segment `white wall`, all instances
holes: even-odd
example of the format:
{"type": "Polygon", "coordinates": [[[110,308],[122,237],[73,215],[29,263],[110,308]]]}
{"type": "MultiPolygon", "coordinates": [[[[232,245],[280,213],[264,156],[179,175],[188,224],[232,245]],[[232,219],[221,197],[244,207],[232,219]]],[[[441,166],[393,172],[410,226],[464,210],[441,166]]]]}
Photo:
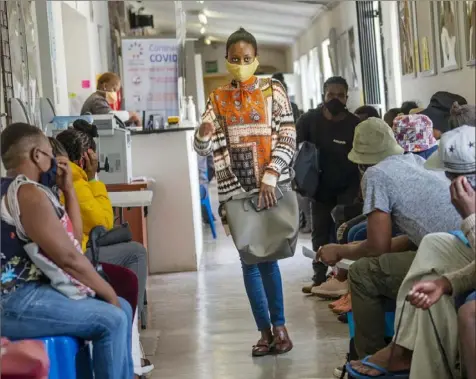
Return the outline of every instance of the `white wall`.
{"type": "MultiPolygon", "coordinates": [[[[338,36],[347,31],[353,26],[356,40],[356,68],[359,86],[360,88],[362,82],[360,60],[356,6],[354,1],[343,1],[333,9],[320,15],[301,37],[296,41],[295,45],[290,48],[288,52],[293,62],[297,60],[304,54],[308,54],[312,48],[317,47],[319,54],[320,67],[322,67],[322,50],[321,46],[322,42],[328,38],[331,29],[335,27],[338,36]]],[[[349,96],[348,105],[349,109],[354,109],[361,104],[361,89],[357,88],[349,91],[349,96]]]]}
{"type": "MultiPolygon", "coordinates": [[[[206,75],[205,66],[205,61],[218,61],[218,73],[226,73],[225,55],[226,45],[223,43],[214,43],[211,45],[207,45],[200,43],[196,43],[196,53],[201,54],[203,66],[204,75],[206,75]]],[[[258,52],[260,65],[265,66],[275,66],[279,72],[292,72],[288,68],[286,53],[286,49],[278,49],[258,46],[258,52]]]]}
{"type": "MultiPolygon", "coordinates": [[[[381,1],[383,26],[385,65],[384,71],[387,78],[388,94],[388,101],[387,108],[400,106],[402,101],[415,100],[423,107],[428,105],[431,95],[438,91],[447,91],[459,94],[465,97],[469,103],[474,104],[476,100],[475,87],[476,78],[475,73],[475,67],[466,67],[464,58],[465,54],[464,45],[461,38],[461,60],[463,64],[463,69],[442,74],[437,68],[437,75],[427,77],[420,76],[413,78],[401,77],[398,31],[398,19],[396,9],[396,1],[381,1]]],[[[357,72],[359,87],[363,87],[358,36],[357,15],[355,1],[343,1],[335,8],[320,15],[309,29],[288,50],[288,60],[296,61],[304,54],[308,54],[313,47],[317,46],[321,55],[321,42],[327,38],[331,28],[336,28],[338,36],[353,26],[356,34],[357,72]]],[[[362,103],[362,93],[360,88],[349,93],[349,108],[353,109],[362,103]]],[[[459,21],[460,35],[463,36],[464,23],[459,21]]],[[[463,20],[462,8],[460,5],[459,10],[459,20],[463,20]]],[[[437,45],[436,55],[440,54],[437,45]]]]}
{"type": "MultiPolygon", "coordinates": [[[[38,30],[39,48],[40,55],[42,91],[44,96],[53,99],[58,115],[69,115],[68,82],[68,76],[71,83],[78,83],[74,76],[74,71],[83,70],[81,66],[85,64],[85,77],[81,77],[78,85],[81,90],[81,80],[90,80],[91,86],[88,92],[94,92],[96,75],[107,71],[110,47],[109,34],[109,28],[108,5],[106,1],[55,1],[35,0],[38,30]],[[71,59],[67,62],[67,57],[71,58],[70,50],[76,46],[82,50],[85,44],[89,52],[81,63],[75,62],[71,59]],[[82,27],[68,25],[67,20],[63,20],[63,7],[71,19],[80,19],[85,20],[82,27]],[[66,30],[62,29],[64,21],[66,25],[66,30]],[[70,44],[72,40],[76,40],[75,44],[70,44]],[[101,38],[98,31],[101,30],[101,38]]],[[[76,87],[70,85],[72,89],[76,87]]]]}

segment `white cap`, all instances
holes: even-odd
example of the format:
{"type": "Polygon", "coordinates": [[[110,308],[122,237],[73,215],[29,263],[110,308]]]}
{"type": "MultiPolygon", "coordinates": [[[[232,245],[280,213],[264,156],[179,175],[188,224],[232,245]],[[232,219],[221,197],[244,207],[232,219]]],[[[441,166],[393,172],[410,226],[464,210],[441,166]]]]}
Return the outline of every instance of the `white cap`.
{"type": "Polygon", "coordinates": [[[459,174],[464,174],[476,172],[476,127],[466,125],[444,133],[441,137],[438,150],[425,162],[425,168],[432,170],[439,170],[459,174]]]}

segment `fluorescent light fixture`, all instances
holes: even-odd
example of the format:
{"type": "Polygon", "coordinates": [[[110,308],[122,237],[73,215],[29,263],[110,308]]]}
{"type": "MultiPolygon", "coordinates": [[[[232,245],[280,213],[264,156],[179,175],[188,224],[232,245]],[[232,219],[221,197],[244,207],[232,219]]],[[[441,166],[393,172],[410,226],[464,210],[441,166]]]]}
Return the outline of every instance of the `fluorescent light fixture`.
{"type": "Polygon", "coordinates": [[[205,2],[203,1],[197,1],[197,3],[202,4],[205,2]]]}
{"type": "Polygon", "coordinates": [[[207,37],[204,39],[204,43],[207,45],[210,45],[211,43],[211,41],[209,37],[207,37]]]}
{"type": "Polygon", "coordinates": [[[205,35],[206,29],[203,25],[200,30],[200,32],[203,36],[204,33],[205,35]]]}
{"type": "Polygon", "coordinates": [[[198,15],[198,18],[201,24],[206,25],[207,23],[207,19],[206,15],[202,12],[201,11],[198,15]]]}

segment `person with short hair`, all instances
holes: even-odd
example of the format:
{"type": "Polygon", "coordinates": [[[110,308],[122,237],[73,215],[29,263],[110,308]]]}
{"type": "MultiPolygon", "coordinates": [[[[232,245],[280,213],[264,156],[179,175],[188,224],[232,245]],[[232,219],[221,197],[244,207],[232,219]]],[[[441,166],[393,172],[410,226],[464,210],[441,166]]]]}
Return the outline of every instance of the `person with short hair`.
{"type": "Polygon", "coordinates": [[[1,324],[2,336],[14,340],[66,335],[89,341],[93,343],[93,370],[96,378],[109,379],[130,379],[134,376],[131,349],[132,311],[128,302],[118,297],[113,289],[97,272],[81,251],[82,225],[79,207],[68,162],[64,157],[55,158],[48,140],[40,128],[22,123],[8,125],[1,133],[1,156],[8,176],[1,179],[1,239],[2,243],[1,266],[2,295],[0,301],[2,311],[1,324]],[[30,242],[37,244],[41,253],[76,281],[89,288],[96,297],[87,296],[78,300],[70,298],[52,287],[49,280],[35,265],[23,247],[30,242]],[[49,189],[56,184],[65,196],[65,208],[49,189]]]}
{"type": "Polygon", "coordinates": [[[425,159],[413,154],[404,154],[404,149],[397,143],[394,133],[382,119],[370,118],[357,126],[352,150],[349,155],[349,159],[356,163],[364,174],[362,180],[362,190],[364,202],[363,214],[367,216],[367,239],[359,243],[343,245],[331,244],[322,247],[317,257],[329,265],[334,265],[342,259],[348,259],[356,261],[349,268],[348,278],[352,301],[352,308],[355,325],[355,344],[358,355],[362,358],[375,352],[385,346],[384,323],[385,319],[384,298],[396,299],[398,290],[412,263],[418,247],[426,234],[456,230],[460,225],[460,216],[451,204],[448,190],[449,182],[443,173],[430,172],[424,168],[425,159]],[[394,225],[403,234],[392,238],[394,225]]]}
{"type": "MultiPolygon", "coordinates": [[[[99,77],[97,83],[97,90],[86,99],[81,109],[80,115],[88,115],[86,114],[97,115],[108,114],[112,112],[111,104],[115,104],[117,101],[117,94],[121,88],[121,79],[117,74],[110,72],[106,72],[99,77]]],[[[129,112],[129,118],[126,122],[126,125],[132,125],[141,126],[142,122],[138,114],[134,112],[129,112]]]]}
{"type": "MultiPolygon", "coordinates": [[[[351,149],[355,129],[360,121],[357,116],[348,111],[347,107],[348,93],[348,84],[344,78],[337,76],[327,79],[324,85],[323,105],[302,115],[298,121],[297,126],[298,144],[305,141],[313,143],[319,151],[319,163],[321,172],[317,194],[311,205],[312,230],[311,235],[313,251],[318,251],[320,247],[328,244],[335,233],[335,228],[331,212],[337,205],[346,205],[353,204],[358,197],[360,179],[357,165],[350,161],[347,156],[351,149]]],[[[315,293],[321,290],[320,286],[325,285],[324,291],[328,293],[329,291],[339,296],[347,292],[347,284],[333,279],[327,282],[327,266],[321,262],[313,262],[314,275],[312,284],[307,286],[302,289],[304,293],[315,293]]]]}
{"type": "Polygon", "coordinates": [[[401,112],[404,115],[408,115],[414,109],[418,108],[418,104],[414,101],[407,101],[403,102],[400,108],[401,112]]]}
{"type": "Polygon", "coordinates": [[[401,109],[399,108],[392,108],[387,111],[384,116],[384,120],[387,124],[389,126],[392,128],[393,127],[393,123],[395,119],[398,115],[402,113],[401,109]]]}
{"type": "Polygon", "coordinates": [[[452,130],[464,125],[472,126],[476,126],[476,106],[468,104],[461,105],[457,102],[455,102],[452,107],[450,112],[450,116],[448,121],[450,130],[452,130]]]}
{"type": "Polygon", "coordinates": [[[361,121],[364,121],[370,117],[373,117],[380,118],[381,116],[377,110],[373,106],[365,105],[356,109],[354,112],[355,115],[358,116],[361,121]]]}
{"type": "MultiPolygon", "coordinates": [[[[290,165],[296,150],[296,133],[291,105],[285,89],[280,81],[265,78],[261,79],[254,75],[258,67],[258,46],[255,37],[242,27],[230,35],[226,43],[226,66],[233,79],[230,83],[216,89],[210,94],[201,125],[195,133],[194,146],[197,153],[203,157],[213,153],[218,185],[219,202],[222,204],[234,196],[255,190],[259,191],[258,207],[266,208],[277,206],[276,187],[279,181],[286,178],[286,170],[290,165]]],[[[277,261],[271,261],[254,264],[247,264],[242,260],[242,268],[245,286],[257,327],[262,336],[252,350],[252,356],[264,356],[272,353],[283,354],[294,348],[286,327],[281,273],[277,261]]],[[[222,222],[227,230],[226,216],[221,212],[222,222]]],[[[292,191],[291,186],[279,187],[284,191],[292,191]]]]}
{"type": "MultiPolygon", "coordinates": [[[[426,235],[421,242],[416,255],[398,291],[395,325],[395,330],[399,329],[398,335],[390,345],[376,351],[361,352],[360,357],[373,354],[362,361],[351,362],[348,366],[350,374],[357,373],[369,378],[377,377],[385,371],[394,372],[408,370],[407,377],[422,379],[446,378],[448,374],[435,335],[433,320],[454,377],[458,377],[456,365],[458,352],[457,319],[455,301],[452,296],[442,296],[443,292],[449,295],[463,294],[474,291],[475,281],[474,269],[475,251],[475,202],[476,176],[476,127],[463,126],[442,135],[438,151],[425,162],[425,169],[443,171],[452,182],[449,186],[454,210],[459,214],[460,223],[445,233],[441,232],[426,235]],[[406,303],[407,298],[418,307],[413,307],[406,303]],[[432,321],[426,311],[431,306],[432,321]],[[436,286],[431,284],[435,280],[436,286]]],[[[427,204],[441,209],[442,203],[435,203],[428,199],[427,204]]],[[[430,190],[427,194],[441,190],[428,183],[430,190]]],[[[474,354],[469,361],[474,374],[474,354]]],[[[433,215],[444,221],[448,215],[433,215]]],[[[474,326],[473,328],[473,348],[474,346],[474,326]]]]}

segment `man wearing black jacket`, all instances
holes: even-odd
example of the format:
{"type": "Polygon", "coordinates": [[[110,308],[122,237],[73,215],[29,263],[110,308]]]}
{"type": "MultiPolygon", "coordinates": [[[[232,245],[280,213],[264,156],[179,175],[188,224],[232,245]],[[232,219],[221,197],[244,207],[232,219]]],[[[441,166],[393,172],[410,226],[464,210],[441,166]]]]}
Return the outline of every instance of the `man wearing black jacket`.
{"type": "MultiPolygon", "coordinates": [[[[360,121],[358,117],[348,111],[346,105],[348,97],[348,85],[345,79],[341,77],[331,77],[324,84],[323,104],[316,109],[311,110],[300,117],[296,126],[298,143],[306,141],[313,143],[320,151],[320,172],[319,189],[312,205],[312,249],[317,252],[319,248],[330,242],[330,238],[334,231],[334,225],[331,215],[332,209],[337,205],[352,204],[358,195],[359,187],[359,173],[357,165],[349,161],[347,157],[352,148],[354,130],[360,121]]],[[[313,262],[314,274],[313,285],[303,288],[303,292],[310,293],[313,287],[322,284],[326,279],[327,266],[320,262],[313,262]]]]}

